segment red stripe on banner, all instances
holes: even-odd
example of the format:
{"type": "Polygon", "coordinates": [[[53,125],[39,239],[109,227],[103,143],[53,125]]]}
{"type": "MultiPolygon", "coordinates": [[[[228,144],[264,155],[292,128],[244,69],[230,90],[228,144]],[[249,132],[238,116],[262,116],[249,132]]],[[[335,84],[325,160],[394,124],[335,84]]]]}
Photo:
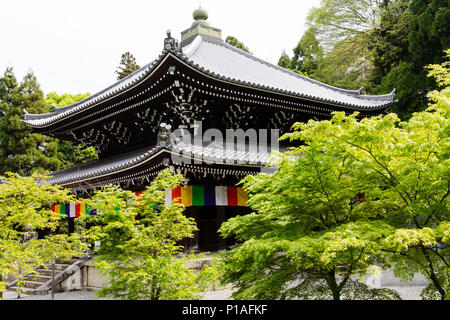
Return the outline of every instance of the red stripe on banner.
{"type": "Polygon", "coordinates": [[[145,192],[143,191],[139,191],[141,192],[136,192],[135,195],[140,199],[136,200],[139,201],[139,202],[143,200],[139,197],[145,192]]]}
{"type": "Polygon", "coordinates": [[[75,217],[80,217],[80,203],[76,203],[75,206],[75,217]]]}
{"type": "Polygon", "coordinates": [[[51,211],[54,212],[55,212],[55,206],[53,203],[51,206],[51,211]]]}
{"type": "Polygon", "coordinates": [[[179,198],[177,202],[180,203],[182,203],[181,194],[181,187],[176,187],[178,188],[173,188],[172,191],[172,204],[174,199],[179,198]]]}
{"type": "Polygon", "coordinates": [[[237,187],[233,187],[229,186],[227,188],[227,192],[228,206],[238,206],[237,189],[237,187]]]}

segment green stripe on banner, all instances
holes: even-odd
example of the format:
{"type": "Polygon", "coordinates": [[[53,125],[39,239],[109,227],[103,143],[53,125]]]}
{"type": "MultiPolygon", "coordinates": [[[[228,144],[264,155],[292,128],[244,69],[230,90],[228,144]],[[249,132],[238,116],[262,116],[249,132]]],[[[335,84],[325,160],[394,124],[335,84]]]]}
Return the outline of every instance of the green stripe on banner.
{"type": "Polygon", "coordinates": [[[65,212],[66,208],[65,210],[66,205],[65,203],[61,203],[60,208],[60,218],[65,218],[66,216],[65,212]]]}
{"type": "Polygon", "coordinates": [[[195,206],[204,206],[204,186],[199,186],[194,185],[193,187],[192,185],[192,205],[195,206]]]}

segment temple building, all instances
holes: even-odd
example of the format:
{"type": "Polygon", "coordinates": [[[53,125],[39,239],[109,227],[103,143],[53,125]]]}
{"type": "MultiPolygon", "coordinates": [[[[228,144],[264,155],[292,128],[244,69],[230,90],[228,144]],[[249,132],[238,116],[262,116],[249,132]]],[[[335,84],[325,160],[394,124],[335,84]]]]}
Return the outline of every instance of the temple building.
{"type": "Polygon", "coordinates": [[[233,242],[229,239],[223,239],[216,233],[221,224],[233,215],[250,213],[241,189],[234,187],[246,175],[277,169],[265,167],[271,150],[285,150],[288,142],[278,142],[278,137],[287,132],[296,121],[330,119],[332,111],[344,111],[349,114],[358,111],[360,118],[381,114],[394,100],[394,93],[383,95],[363,95],[360,90],[349,90],[333,87],[264,61],[224,42],[219,29],[209,26],[207,12],[201,8],[194,11],[192,26],[181,33],[181,42],[174,38],[168,30],[160,56],[145,66],[101,91],[79,102],[63,107],[55,107],[50,114],[25,114],[24,121],[34,132],[95,147],[98,156],[96,160],[55,172],[49,182],[68,188],[80,198],[86,198],[103,185],[114,184],[135,192],[141,192],[162,169],[169,168],[184,175],[186,185],[180,190],[172,190],[168,197],[187,196],[185,214],[196,219],[199,230],[195,238],[185,241],[188,248],[203,251],[223,250],[233,242]],[[253,137],[256,133],[257,141],[253,137]]]}

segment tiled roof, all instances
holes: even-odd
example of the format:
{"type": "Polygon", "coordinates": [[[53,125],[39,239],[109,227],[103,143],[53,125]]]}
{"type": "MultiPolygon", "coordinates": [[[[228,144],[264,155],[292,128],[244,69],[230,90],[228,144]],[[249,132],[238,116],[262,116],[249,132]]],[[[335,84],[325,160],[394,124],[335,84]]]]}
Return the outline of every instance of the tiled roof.
{"type": "Polygon", "coordinates": [[[219,148],[212,146],[205,147],[194,145],[180,143],[164,147],[159,146],[149,147],[101,160],[94,160],[90,162],[55,172],[51,178],[47,180],[48,183],[64,185],[81,181],[95,179],[102,176],[114,174],[141,165],[150,160],[160,153],[165,152],[186,158],[191,158],[200,160],[209,164],[226,164],[243,166],[264,167],[268,162],[269,152],[263,152],[228,150],[225,148],[219,148]]]}
{"type": "Polygon", "coordinates": [[[99,102],[109,98],[133,86],[154,70],[162,56],[162,54],[159,59],[153,61],[131,74],[99,92],[73,104],[62,107],[53,107],[54,111],[50,113],[42,114],[30,114],[26,112],[24,118],[23,122],[32,126],[40,126],[45,125],[68,116],[78,111],[91,106],[99,102]]]}
{"type": "Polygon", "coordinates": [[[273,91],[277,91],[310,99],[345,106],[364,109],[377,109],[393,102],[394,92],[384,95],[362,95],[360,90],[347,90],[331,86],[303,76],[299,74],[269,63],[255,57],[222,41],[209,37],[199,35],[182,49],[187,58],[188,62],[212,75],[229,81],[273,91]]]}
{"type": "Polygon", "coordinates": [[[105,175],[119,172],[141,163],[149,159],[162,149],[157,146],[155,147],[142,149],[101,160],[95,160],[79,165],[58,171],[53,173],[51,178],[47,182],[54,184],[65,184],[87,179],[91,179],[105,175]]]}
{"type": "MultiPolygon", "coordinates": [[[[233,83],[258,88],[265,90],[341,106],[357,110],[372,110],[381,109],[392,103],[394,99],[394,92],[384,95],[362,95],[360,90],[349,90],[333,87],[264,61],[212,37],[199,35],[182,48],[183,54],[176,51],[169,52],[198,71],[219,79],[233,83]]],[[[157,59],[105,89],[79,102],[63,107],[55,107],[53,112],[45,114],[30,114],[26,113],[23,121],[30,126],[39,127],[45,126],[81,110],[94,105],[134,86],[140,82],[156,68],[166,56],[168,51],[164,50],[157,59]]]]}

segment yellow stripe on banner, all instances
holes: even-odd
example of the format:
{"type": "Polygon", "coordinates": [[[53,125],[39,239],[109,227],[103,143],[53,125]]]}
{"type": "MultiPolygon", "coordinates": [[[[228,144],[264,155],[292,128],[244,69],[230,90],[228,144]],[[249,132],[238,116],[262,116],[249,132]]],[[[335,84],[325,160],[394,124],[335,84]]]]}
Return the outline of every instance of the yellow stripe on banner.
{"type": "Polygon", "coordinates": [[[57,204],[53,207],[55,208],[54,211],[55,215],[60,216],[60,204],[57,204]]]}
{"type": "Polygon", "coordinates": [[[184,186],[186,187],[181,187],[181,192],[182,204],[187,207],[190,206],[192,206],[192,186],[184,186]]]}
{"type": "Polygon", "coordinates": [[[237,188],[237,194],[238,206],[248,206],[248,196],[247,192],[243,189],[241,188],[237,188]]]}
{"type": "Polygon", "coordinates": [[[81,201],[83,202],[80,202],[80,216],[85,216],[85,201],[81,201]]]}

